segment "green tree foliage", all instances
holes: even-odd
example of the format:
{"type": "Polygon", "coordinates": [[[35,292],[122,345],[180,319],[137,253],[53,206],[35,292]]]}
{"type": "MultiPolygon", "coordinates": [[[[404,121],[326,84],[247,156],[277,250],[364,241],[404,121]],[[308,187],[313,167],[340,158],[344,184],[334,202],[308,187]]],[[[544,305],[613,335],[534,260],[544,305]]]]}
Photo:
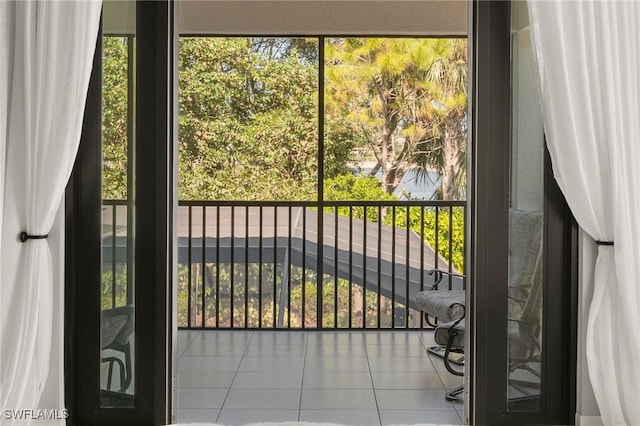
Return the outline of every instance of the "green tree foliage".
{"type": "MultiPolygon", "coordinates": [[[[181,199],[312,199],[317,185],[317,106],[318,45],[314,39],[182,37],[180,42],[179,195],[181,199]]],[[[378,164],[371,172],[382,171],[382,188],[390,194],[409,168],[416,167],[420,170],[436,169],[443,176],[440,198],[455,199],[464,195],[466,139],[466,39],[328,39],[326,50],[326,93],[324,173],[329,178],[348,173],[347,160],[355,151],[372,153],[378,164]]],[[[127,38],[104,37],[104,198],[126,199],[127,153],[127,38]]]]}
{"type": "Polygon", "coordinates": [[[117,264],[113,270],[111,264],[107,264],[103,266],[101,304],[103,309],[109,309],[127,305],[127,264],[117,264]],[[115,289],[113,288],[115,283],[115,289]]]}
{"type": "MultiPolygon", "coordinates": [[[[432,207],[420,207],[416,206],[408,207],[400,206],[396,207],[395,223],[392,215],[388,214],[388,208],[383,210],[383,224],[403,229],[407,228],[407,211],[409,215],[409,228],[423,237],[426,242],[432,247],[436,248],[436,233],[438,238],[438,253],[445,259],[449,259],[449,239],[452,239],[451,250],[452,265],[460,272],[464,272],[464,209],[460,207],[440,208],[437,214],[438,218],[436,222],[436,209],[432,207]]],[[[390,207],[397,199],[394,195],[385,193],[382,189],[377,179],[371,176],[356,176],[351,174],[339,176],[325,180],[325,200],[329,201],[352,200],[367,200],[388,202],[390,207]]],[[[355,205],[349,212],[349,207],[342,206],[337,209],[339,215],[346,216],[352,215],[354,219],[364,219],[364,207],[355,205]]],[[[366,219],[371,222],[378,222],[378,208],[367,208],[366,213],[366,219]]],[[[325,207],[325,211],[329,213],[335,213],[334,207],[325,207]]]]}
{"type": "Polygon", "coordinates": [[[310,199],[317,185],[317,63],[310,61],[311,47],[303,43],[304,50],[301,54],[296,45],[277,43],[273,40],[236,38],[183,37],[180,42],[179,163],[179,198],[184,199],[285,199],[310,199]]]}
{"type": "MultiPolygon", "coordinates": [[[[439,208],[436,215],[436,209],[432,207],[425,208],[422,214],[420,208],[412,207],[409,210],[409,225],[411,229],[419,235],[422,235],[424,239],[431,247],[436,248],[439,255],[448,263],[449,256],[453,267],[459,273],[464,274],[465,269],[464,260],[464,230],[465,221],[463,208],[459,207],[439,208]],[[424,227],[422,224],[422,215],[424,215],[424,227]],[[451,241],[451,247],[448,245],[451,241]]],[[[400,228],[406,227],[406,216],[407,212],[406,208],[399,208],[397,213],[396,226],[400,228]]],[[[445,267],[441,263],[439,267],[445,267]]]]}
{"type": "Polygon", "coordinates": [[[443,176],[440,194],[443,199],[453,199],[464,190],[464,185],[459,185],[464,167],[466,128],[466,40],[427,39],[334,38],[327,41],[325,62],[327,80],[326,93],[327,127],[347,118],[353,130],[360,132],[356,144],[372,152],[377,162],[371,173],[381,172],[381,183],[385,192],[392,193],[409,169],[416,167],[424,171],[433,168],[443,176]]]}
{"type": "Polygon", "coordinates": [[[102,193],[104,199],[127,199],[127,166],[128,150],[127,146],[128,80],[128,39],[121,37],[103,37],[103,44],[103,178],[102,193]]]}
{"type": "MultiPolygon", "coordinates": [[[[325,201],[367,200],[370,201],[387,201],[391,202],[397,199],[394,195],[385,193],[382,189],[380,183],[375,177],[369,176],[356,176],[352,174],[345,174],[331,178],[325,179],[324,194],[325,201]]],[[[361,206],[353,206],[350,211],[349,206],[341,206],[336,209],[338,214],[344,216],[351,216],[356,219],[363,219],[365,215],[365,209],[361,206]]],[[[368,221],[375,222],[378,220],[378,208],[368,208],[366,211],[366,217],[368,221]]],[[[335,207],[325,207],[325,212],[332,213],[336,212],[335,207]]]]}
{"type": "Polygon", "coordinates": [[[434,110],[416,105],[414,113],[416,122],[406,130],[405,134],[407,138],[418,143],[426,137],[432,137],[435,143],[432,149],[420,151],[416,157],[416,162],[424,166],[418,170],[425,170],[425,166],[431,167],[438,171],[442,178],[438,194],[442,200],[458,200],[466,198],[466,174],[467,108],[467,39],[441,40],[436,40],[438,53],[430,64],[427,74],[427,81],[431,88],[430,93],[434,110]]]}

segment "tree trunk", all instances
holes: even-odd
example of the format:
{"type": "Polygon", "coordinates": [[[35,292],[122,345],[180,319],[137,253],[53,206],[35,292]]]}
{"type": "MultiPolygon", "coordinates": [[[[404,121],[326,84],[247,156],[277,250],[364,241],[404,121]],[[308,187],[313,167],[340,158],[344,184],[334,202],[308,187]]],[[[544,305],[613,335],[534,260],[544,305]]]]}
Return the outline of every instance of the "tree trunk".
{"type": "Polygon", "coordinates": [[[378,160],[376,164],[371,170],[370,173],[369,171],[370,176],[375,176],[381,168],[382,164],[380,160],[378,160]]]}
{"type": "Polygon", "coordinates": [[[401,182],[404,175],[410,166],[406,158],[404,158],[404,150],[396,156],[394,141],[394,134],[397,124],[393,116],[397,113],[390,104],[394,97],[392,91],[383,86],[379,87],[378,95],[382,103],[382,115],[384,118],[381,135],[381,154],[379,162],[381,173],[381,186],[384,192],[388,194],[392,194],[401,182]]]}
{"type": "Polygon", "coordinates": [[[445,132],[443,152],[443,160],[442,181],[441,185],[442,189],[442,199],[446,201],[454,200],[456,197],[457,189],[456,181],[459,171],[460,165],[459,161],[460,151],[459,137],[460,139],[459,120],[446,118],[445,123],[445,132]]]}
{"type": "Polygon", "coordinates": [[[388,173],[387,184],[385,192],[389,193],[389,194],[393,193],[402,181],[403,177],[409,167],[407,163],[402,164],[398,161],[394,159],[394,162],[388,173]]]}
{"type": "Polygon", "coordinates": [[[389,190],[390,166],[392,162],[390,156],[392,155],[391,150],[391,133],[388,125],[385,121],[382,131],[381,146],[381,181],[382,189],[387,193],[393,192],[389,190]]]}

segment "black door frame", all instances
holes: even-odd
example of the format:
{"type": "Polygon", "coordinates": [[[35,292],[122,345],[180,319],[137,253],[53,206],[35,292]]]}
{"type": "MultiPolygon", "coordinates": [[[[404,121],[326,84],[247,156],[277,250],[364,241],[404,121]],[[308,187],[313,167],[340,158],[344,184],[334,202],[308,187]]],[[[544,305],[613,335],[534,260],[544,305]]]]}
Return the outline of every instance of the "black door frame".
{"type": "Polygon", "coordinates": [[[166,424],[170,421],[171,394],[171,320],[172,262],[170,246],[172,232],[173,166],[173,93],[171,82],[173,71],[169,66],[173,52],[174,3],[168,0],[136,2],[136,78],[135,223],[136,242],[135,247],[135,391],[133,408],[101,408],[100,403],[100,319],[101,300],[100,286],[89,284],[101,282],[101,209],[102,133],[102,26],[99,34],[87,99],[81,142],[73,173],[67,189],[66,200],[65,368],[66,404],[69,410],[68,425],[133,425],[166,424]]]}
{"type": "Polygon", "coordinates": [[[577,227],[553,177],[549,156],[545,154],[543,261],[544,267],[543,302],[543,387],[541,393],[541,408],[539,412],[509,411],[507,405],[507,330],[508,222],[510,161],[511,73],[511,3],[507,1],[474,1],[472,13],[473,103],[471,107],[473,144],[470,159],[472,174],[469,209],[475,220],[471,221],[471,244],[469,251],[471,284],[469,297],[473,310],[469,325],[473,331],[470,344],[471,387],[474,400],[469,414],[475,425],[518,425],[573,424],[576,397],[577,287],[577,227]]]}
{"type": "MultiPolygon", "coordinates": [[[[137,2],[137,48],[136,189],[136,360],[136,393],[133,409],[99,408],[99,372],[100,288],[86,283],[100,282],[100,190],[101,151],[101,48],[97,49],[88,96],[81,144],[73,176],[67,191],[67,223],[65,341],[66,393],[71,425],[164,424],[170,422],[171,392],[172,269],[171,251],[174,153],[173,136],[174,68],[170,66],[174,48],[174,3],[170,0],[137,2]]],[[[556,342],[560,355],[545,374],[554,374],[554,386],[548,386],[543,396],[543,411],[539,414],[507,412],[506,407],[506,334],[491,332],[501,326],[506,327],[506,285],[496,285],[496,276],[506,276],[507,221],[509,164],[510,68],[510,3],[501,1],[473,1],[472,6],[471,56],[473,63],[471,120],[474,145],[471,150],[470,214],[476,219],[470,222],[470,303],[474,308],[468,324],[472,332],[468,361],[473,372],[468,385],[475,399],[470,402],[470,416],[474,424],[571,424],[575,410],[575,386],[577,295],[576,227],[552,178],[547,157],[545,175],[545,264],[556,274],[545,275],[545,321],[549,325],[552,312],[562,313],[555,326],[544,329],[547,342],[556,342]],[[553,287],[552,282],[569,283],[553,287]]]]}

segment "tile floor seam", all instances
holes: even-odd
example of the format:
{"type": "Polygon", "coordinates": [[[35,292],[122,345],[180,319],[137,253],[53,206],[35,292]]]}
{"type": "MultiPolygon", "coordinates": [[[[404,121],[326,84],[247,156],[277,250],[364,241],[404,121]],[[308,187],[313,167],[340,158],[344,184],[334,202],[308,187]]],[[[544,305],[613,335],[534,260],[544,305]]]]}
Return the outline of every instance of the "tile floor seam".
{"type": "Polygon", "coordinates": [[[185,347],[182,351],[180,355],[177,355],[176,360],[178,360],[181,356],[185,355],[184,354],[191,345],[193,343],[193,339],[194,341],[196,337],[195,334],[188,342],[185,347]]]}
{"type": "MultiPolygon", "coordinates": [[[[302,372],[302,376],[300,386],[300,395],[298,407],[298,421],[299,423],[301,418],[302,402],[304,386],[305,371],[307,355],[307,351],[309,343],[308,335],[306,335],[305,338],[305,347],[303,359],[302,372]]],[[[308,332],[303,332],[306,333],[308,332]]]]}
{"type": "Polygon", "coordinates": [[[237,366],[233,377],[228,387],[226,392],[225,397],[222,402],[220,410],[216,419],[216,423],[219,422],[221,416],[226,402],[233,386],[233,384],[238,374],[240,368],[244,359],[244,355],[246,352],[249,345],[255,334],[254,332],[251,332],[249,338],[245,344],[243,353],[240,358],[240,361],[237,366]]]}
{"type": "Polygon", "coordinates": [[[366,342],[363,342],[364,349],[366,356],[369,374],[371,381],[371,386],[375,403],[378,419],[380,426],[382,426],[382,419],[379,406],[378,401],[377,395],[375,389],[375,385],[373,377],[373,374],[371,370],[371,366],[369,360],[369,355],[367,347],[366,342]]]}

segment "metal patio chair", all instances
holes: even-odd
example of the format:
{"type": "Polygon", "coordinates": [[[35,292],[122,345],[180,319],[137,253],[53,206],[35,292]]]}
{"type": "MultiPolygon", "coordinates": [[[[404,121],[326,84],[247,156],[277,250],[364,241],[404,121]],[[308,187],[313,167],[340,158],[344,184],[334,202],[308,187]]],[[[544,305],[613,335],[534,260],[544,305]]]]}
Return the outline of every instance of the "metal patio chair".
{"type": "MultiPolygon", "coordinates": [[[[542,213],[510,209],[509,250],[508,328],[509,348],[509,372],[522,369],[539,378],[539,373],[530,365],[540,351],[539,342],[542,286],[542,240],[541,235],[543,218],[542,213]]],[[[443,358],[446,369],[451,373],[458,376],[463,375],[463,371],[455,368],[452,364],[464,365],[463,357],[455,359],[450,356],[455,353],[464,354],[465,330],[465,290],[440,290],[438,287],[446,271],[433,270],[428,273],[434,276],[434,287],[417,294],[415,302],[424,314],[428,324],[435,325],[434,340],[438,346],[428,347],[429,352],[443,358]],[[429,317],[437,319],[437,326],[430,321],[429,317]]],[[[461,386],[447,393],[446,400],[459,400],[465,388],[461,386]]],[[[526,388],[532,383],[513,380],[511,385],[526,394],[526,388]]]]}
{"type": "Polygon", "coordinates": [[[119,392],[124,393],[130,386],[132,379],[131,354],[131,346],[130,342],[134,329],[134,305],[128,305],[102,311],[101,344],[102,351],[109,350],[119,352],[123,355],[124,360],[117,356],[110,355],[101,357],[101,361],[109,364],[107,383],[107,390],[111,390],[114,365],[118,365],[120,376],[120,387],[119,392]]]}

